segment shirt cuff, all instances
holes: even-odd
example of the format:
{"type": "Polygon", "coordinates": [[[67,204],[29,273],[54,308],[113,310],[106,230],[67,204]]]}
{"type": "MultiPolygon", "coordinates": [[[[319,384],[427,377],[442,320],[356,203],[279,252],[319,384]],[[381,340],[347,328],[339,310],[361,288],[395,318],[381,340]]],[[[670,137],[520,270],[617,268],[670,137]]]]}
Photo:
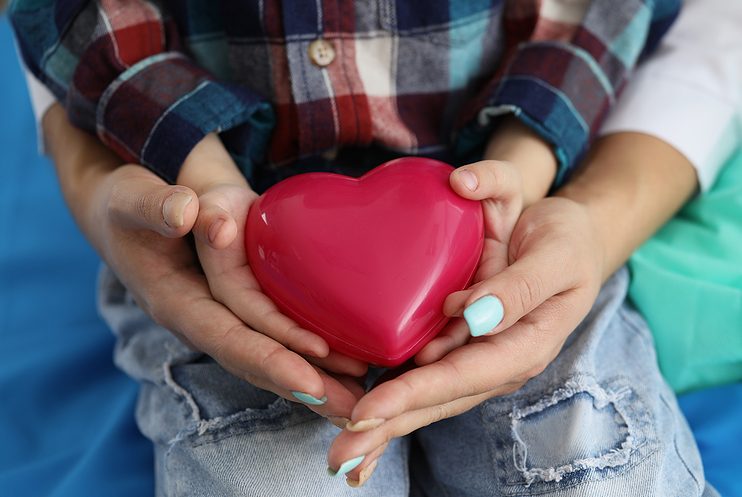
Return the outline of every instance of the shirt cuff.
{"type": "Polygon", "coordinates": [[[505,73],[488,97],[488,101],[479,113],[476,124],[465,127],[459,137],[458,150],[471,148],[470,144],[489,136],[500,115],[511,114],[515,116],[551,145],[558,162],[558,168],[555,187],[563,183],[575,165],[583,156],[591,138],[597,130],[597,125],[613,102],[613,90],[590,56],[582,49],[564,43],[554,42],[534,42],[522,46],[505,73]],[[554,66],[568,68],[568,74],[554,70],[554,66]]]}
{"type": "Polygon", "coordinates": [[[711,188],[723,164],[736,147],[737,135],[736,110],[734,102],[729,102],[696,85],[657,72],[640,70],[624,91],[621,98],[600,130],[601,135],[622,132],[640,132],[656,137],[670,144],[687,158],[696,169],[700,190],[705,191],[711,188]]]}
{"type": "Polygon", "coordinates": [[[274,114],[270,105],[245,88],[218,81],[179,52],[165,52],[147,58],[137,63],[118,76],[106,89],[98,103],[96,113],[96,131],[101,140],[125,160],[145,165],[168,181],[175,182],[182,163],[193,148],[209,132],[221,133],[228,130],[239,131],[240,143],[229,152],[254,160],[262,155],[274,125],[274,114]]]}

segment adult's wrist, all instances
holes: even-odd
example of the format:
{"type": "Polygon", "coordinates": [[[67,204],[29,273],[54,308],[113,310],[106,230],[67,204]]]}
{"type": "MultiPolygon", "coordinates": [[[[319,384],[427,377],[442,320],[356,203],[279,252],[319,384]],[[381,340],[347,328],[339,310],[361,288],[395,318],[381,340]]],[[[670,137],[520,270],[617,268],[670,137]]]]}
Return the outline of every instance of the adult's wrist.
{"type": "Polygon", "coordinates": [[[65,201],[78,225],[84,234],[100,253],[101,243],[96,228],[97,218],[100,214],[96,208],[96,196],[106,177],[122,163],[121,159],[99,142],[97,138],[75,127],[69,122],[65,109],[58,103],[54,103],[44,115],[41,123],[45,137],[48,152],[53,162],[65,201]]]}
{"type": "Polygon", "coordinates": [[[647,134],[625,132],[607,136],[595,142],[592,152],[568,183],[558,190],[554,195],[570,199],[583,207],[589,218],[602,248],[604,260],[603,282],[628,260],[629,256],[682,206],[697,188],[697,180],[693,166],[684,155],[665,142],[647,134]]]}

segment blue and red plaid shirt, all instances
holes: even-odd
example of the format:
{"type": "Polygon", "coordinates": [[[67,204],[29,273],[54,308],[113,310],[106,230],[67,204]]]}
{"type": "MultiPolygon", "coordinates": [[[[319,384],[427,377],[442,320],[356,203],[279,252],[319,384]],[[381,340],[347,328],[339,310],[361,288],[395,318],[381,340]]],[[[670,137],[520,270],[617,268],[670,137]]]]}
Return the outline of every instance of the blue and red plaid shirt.
{"type": "Polygon", "coordinates": [[[202,0],[149,2],[140,0],[16,0],[9,12],[26,65],[63,102],[73,123],[96,134],[125,160],[140,163],[173,182],[185,157],[206,133],[217,131],[249,179],[260,169],[276,170],[309,158],[330,157],[339,150],[377,148],[401,154],[421,154],[455,162],[480,150],[502,114],[514,114],[552,144],[560,164],[559,182],[579,160],[643,52],[653,47],[678,14],[679,0],[202,0]]]}

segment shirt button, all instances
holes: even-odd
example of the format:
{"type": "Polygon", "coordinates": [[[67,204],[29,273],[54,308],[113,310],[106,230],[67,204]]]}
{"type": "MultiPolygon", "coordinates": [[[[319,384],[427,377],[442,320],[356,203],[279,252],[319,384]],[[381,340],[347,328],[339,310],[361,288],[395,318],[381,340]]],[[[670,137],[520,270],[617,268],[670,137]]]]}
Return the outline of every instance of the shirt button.
{"type": "Polygon", "coordinates": [[[308,53],[310,58],[314,64],[320,67],[325,67],[332,63],[335,57],[335,51],[332,43],[323,39],[317,39],[310,43],[308,47],[308,53]]]}

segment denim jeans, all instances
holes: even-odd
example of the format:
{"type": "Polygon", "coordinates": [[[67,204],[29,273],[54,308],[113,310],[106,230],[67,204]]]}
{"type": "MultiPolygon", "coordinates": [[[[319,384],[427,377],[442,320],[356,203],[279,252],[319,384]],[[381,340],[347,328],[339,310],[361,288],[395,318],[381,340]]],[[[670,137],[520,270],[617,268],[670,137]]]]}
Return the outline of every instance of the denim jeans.
{"type": "Polygon", "coordinates": [[[100,310],[117,337],[115,363],[142,384],[136,415],[140,429],[155,444],[157,496],[382,496],[563,496],[717,496],[717,492],[705,482],[701,461],[691,432],[670,389],[659,374],[651,335],[641,317],[625,303],[629,274],[623,268],[605,284],[591,312],[569,338],[560,354],[546,370],[513,394],[492,399],[459,416],[435,423],[390,444],[371,479],[360,489],[352,489],[326,473],[326,451],[338,429],[302,405],[285,400],[235,378],[208,357],[187,348],[171,334],[151,321],[136,305],[130,295],[106,267],[100,277],[100,310]]]}

